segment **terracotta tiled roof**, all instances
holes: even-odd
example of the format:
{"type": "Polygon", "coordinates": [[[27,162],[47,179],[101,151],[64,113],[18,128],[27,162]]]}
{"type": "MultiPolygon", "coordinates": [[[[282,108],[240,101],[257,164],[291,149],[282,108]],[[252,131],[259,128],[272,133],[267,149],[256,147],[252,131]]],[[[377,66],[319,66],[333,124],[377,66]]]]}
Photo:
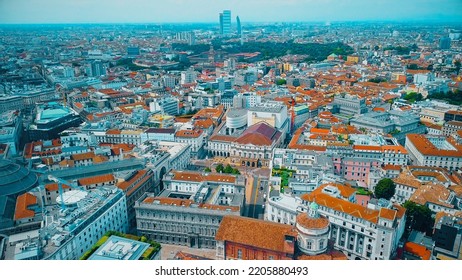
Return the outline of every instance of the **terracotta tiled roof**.
{"type": "Polygon", "coordinates": [[[115,178],[113,174],[103,174],[105,175],[101,175],[92,177],[83,178],[78,180],[78,184],[82,186],[86,186],[96,184],[106,183],[115,181],[115,178]]]}
{"type": "Polygon", "coordinates": [[[58,164],[61,166],[75,167],[74,166],[74,161],[72,160],[65,159],[63,160],[58,164]]]}
{"type": "Polygon", "coordinates": [[[232,142],[237,139],[236,137],[223,135],[212,135],[209,140],[209,141],[213,141],[228,142],[232,142]]]}
{"type": "Polygon", "coordinates": [[[447,188],[451,191],[454,192],[455,195],[462,198],[462,185],[454,185],[447,188]]]}
{"type": "Polygon", "coordinates": [[[96,163],[100,163],[108,161],[108,158],[106,156],[100,155],[95,155],[97,156],[93,157],[93,162],[96,163]]]}
{"type": "Polygon", "coordinates": [[[190,138],[197,138],[201,136],[203,132],[203,131],[199,129],[194,129],[196,130],[180,130],[175,133],[175,137],[190,138]]]}
{"type": "Polygon", "coordinates": [[[198,208],[213,210],[222,211],[240,212],[240,207],[236,206],[216,205],[203,203],[197,204],[195,204],[193,200],[185,199],[174,198],[164,197],[148,197],[142,201],[144,202],[142,203],[148,203],[153,204],[158,203],[162,205],[169,205],[181,207],[189,207],[193,204],[197,205],[198,208]]]}
{"type": "Polygon", "coordinates": [[[214,123],[213,123],[212,119],[208,118],[207,119],[203,119],[195,121],[194,126],[197,128],[205,129],[210,127],[213,126],[214,123]]]}
{"type": "Polygon", "coordinates": [[[112,134],[117,135],[121,134],[121,130],[117,129],[111,129],[106,131],[106,135],[112,134]]]}
{"type": "Polygon", "coordinates": [[[286,246],[285,235],[296,237],[297,235],[296,230],[291,226],[262,220],[233,216],[225,216],[222,220],[219,228],[214,239],[222,241],[232,242],[272,251],[293,254],[294,252],[294,247],[291,248],[286,246]]]}
{"type": "Polygon", "coordinates": [[[152,173],[151,176],[144,176],[147,174],[147,170],[138,170],[135,175],[131,177],[128,181],[124,181],[117,184],[117,187],[123,190],[126,194],[128,196],[130,195],[146,182],[148,180],[152,177],[152,173]]]}
{"type": "Polygon", "coordinates": [[[322,193],[322,191],[325,187],[332,186],[336,187],[339,190],[340,194],[343,198],[348,200],[352,195],[356,193],[356,189],[342,184],[334,183],[327,183],[319,186],[319,187],[312,191],[312,194],[315,195],[319,193],[322,193]]]}
{"type": "Polygon", "coordinates": [[[404,251],[407,252],[411,253],[411,254],[419,257],[423,260],[430,260],[431,255],[431,251],[426,248],[425,246],[415,243],[411,242],[407,242],[404,247],[404,251]]]}
{"type": "Polygon", "coordinates": [[[379,217],[387,219],[393,221],[395,220],[397,213],[397,211],[390,209],[385,208],[381,208],[379,212],[379,217]]]}
{"type": "MultiPolygon", "coordinates": [[[[407,134],[407,141],[409,140],[418,151],[422,154],[428,156],[435,156],[458,157],[462,157],[462,148],[458,145],[453,145],[456,150],[445,150],[437,148],[434,144],[423,135],[417,134],[407,134]]],[[[455,143],[451,143],[450,138],[447,138],[450,143],[453,144],[455,143]]]]}
{"type": "MultiPolygon", "coordinates": [[[[45,184],[45,189],[50,192],[53,191],[58,191],[59,189],[58,184],[56,183],[51,183],[46,185],[45,184]]],[[[63,189],[67,189],[72,188],[68,185],[64,184],[62,186],[63,189]]]]}
{"type": "Polygon", "coordinates": [[[89,160],[94,158],[95,156],[94,152],[86,152],[88,153],[75,154],[71,155],[71,159],[75,161],[89,160]]]}
{"type": "Polygon", "coordinates": [[[29,209],[30,206],[37,204],[37,197],[29,193],[25,193],[25,194],[18,196],[16,202],[16,206],[15,211],[14,220],[18,220],[26,218],[30,218],[35,216],[35,212],[34,211],[29,209]]]}
{"type": "Polygon", "coordinates": [[[243,144],[250,144],[258,146],[271,146],[273,142],[277,141],[281,137],[282,133],[273,127],[264,122],[260,122],[253,125],[246,129],[242,135],[235,140],[236,143],[243,144]]]}
{"type": "Polygon", "coordinates": [[[405,186],[411,187],[417,189],[422,186],[422,183],[406,171],[401,173],[400,173],[397,178],[393,178],[394,183],[399,184],[405,186]]]}
{"type": "Polygon", "coordinates": [[[401,170],[402,166],[398,165],[386,164],[388,165],[384,165],[382,168],[385,170],[401,170]]]}
{"type": "Polygon", "coordinates": [[[422,205],[426,205],[427,203],[431,203],[442,206],[448,208],[454,208],[454,205],[449,202],[448,199],[450,195],[450,191],[443,186],[439,184],[433,183],[427,183],[429,184],[423,185],[414,192],[410,199],[412,201],[418,204],[422,205]]]}
{"type": "Polygon", "coordinates": [[[217,182],[222,182],[235,183],[236,181],[236,177],[232,175],[228,175],[215,173],[210,173],[206,175],[199,172],[187,171],[172,171],[173,175],[172,180],[180,180],[185,181],[202,182],[206,181],[217,182]]]}
{"type": "Polygon", "coordinates": [[[307,229],[323,229],[328,227],[330,223],[328,219],[322,217],[318,218],[313,218],[309,217],[306,213],[302,213],[298,215],[297,215],[296,219],[297,223],[307,229]]]}
{"type": "Polygon", "coordinates": [[[310,202],[314,201],[318,204],[328,208],[348,214],[355,217],[361,218],[373,223],[378,223],[379,211],[377,210],[373,210],[345,200],[338,198],[333,197],[327,194],[322,193],[314,194],[305,194],[301,196],[302,200],[308,201],[310,202]]]}

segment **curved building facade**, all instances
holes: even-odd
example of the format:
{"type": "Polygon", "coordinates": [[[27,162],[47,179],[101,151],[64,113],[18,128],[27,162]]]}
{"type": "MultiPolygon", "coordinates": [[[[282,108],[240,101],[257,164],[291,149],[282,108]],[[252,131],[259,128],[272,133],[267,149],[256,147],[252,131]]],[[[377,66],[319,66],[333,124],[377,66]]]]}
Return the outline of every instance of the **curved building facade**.
{"type": "Polygon", "coordinates": [[[297,216],[296,221],[296,227],[298,234],[297,239],[297,243],[298,247],[304,254],[311,255],[318,255],[326,252],[328,247],[328,243],[330,224],[329,220],[325,218],[319,216],[318,211],[319,206],[314,202],[310,205],[308,213],[302,213],[297,216]]]}

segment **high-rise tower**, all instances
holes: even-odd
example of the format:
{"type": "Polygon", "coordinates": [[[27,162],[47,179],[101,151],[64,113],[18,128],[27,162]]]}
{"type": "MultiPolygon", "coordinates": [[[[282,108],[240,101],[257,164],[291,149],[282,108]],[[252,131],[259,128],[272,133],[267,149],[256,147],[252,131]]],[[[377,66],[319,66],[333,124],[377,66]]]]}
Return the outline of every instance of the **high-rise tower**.
{"type": "Polygon", "coordinates": [[[221,13],[220,14],[220,31],[221,35],[229,35],[231,32],[231,11],[229,10],[225,10],[221,13]]]}
{"type": "Polygon", "coordinates": [[[240,38],[242,35],[242,31],[241,22],[239,16],[236,17],[237,27],[237,34],[240,38]]]}

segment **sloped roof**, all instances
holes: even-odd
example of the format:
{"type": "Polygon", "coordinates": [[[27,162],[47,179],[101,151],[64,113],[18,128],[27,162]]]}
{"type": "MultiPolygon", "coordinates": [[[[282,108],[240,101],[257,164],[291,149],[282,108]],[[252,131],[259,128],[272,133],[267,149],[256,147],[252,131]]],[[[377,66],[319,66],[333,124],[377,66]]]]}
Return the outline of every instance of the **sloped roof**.
{"type": "Polygon", "coordinates": [[[264,122],[260,122],[253,125],[246,129],[242,135],[234,141],[240,144],[250,144],[258,146],[269,146],[280,137],[282,133],[273,127],[264,122]]]}
{"type": "Polygon", "coordinates": [[[14,219],[16,220],[33,217],[35,216],[35,212],[34,211],[29,209],[28,207],[32,205],[37,204],[37,197],[29,193],[26,193],[17,197],[14,219]]]}
{"type": "Polygon", "coordinates": [[[297,233],[293,226],[255,219],[245,217],[231,216],[224,216],[215,237],[216,240],[233,242],[254,247],[273,251],[277,252],[292,253],[294,248],[287,248],[285,238],[286,235],[296,237],[297,233]]]}

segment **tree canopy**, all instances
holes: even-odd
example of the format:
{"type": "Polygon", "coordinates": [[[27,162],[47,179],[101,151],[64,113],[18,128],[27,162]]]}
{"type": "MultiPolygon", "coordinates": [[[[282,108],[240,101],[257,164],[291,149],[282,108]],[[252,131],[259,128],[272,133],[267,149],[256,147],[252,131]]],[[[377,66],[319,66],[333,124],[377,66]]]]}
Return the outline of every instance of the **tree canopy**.
{"type": "Polygon", "coordinates": [[[407,216],[406,227],[423,232],[425,232],[430,235],[432,234],[432,230],[434,225],[434,220],[432,217],[432,211],[426,206],[417,204],[411,201],[406,201],[403,206],[407,209],[407,216]]]}
{"type": "Polygon", "coordinates": [[[422,94],[415,92],[411,92],[405,95],[407,96],[404,96],[404,99],[408,101],[410,103],[414,103],[414,102],[423,100],[423,98],[422,94]]]}
{"type": "Polygon", "coordinates": [[[393,181],[391,179],[387,178],[383,178],[376,185],[374,193],[376,198],[383,198],[389,200],[394,195],[395,191],[395,185],[393,181]]]}
{"type": "Polygon", "coordinates": [[[221,164],[221,163],[217,165],[215,169],[217,171],[215,172],[229,174],[238,175],[240,174],[239,170],[237,168],[233,168],[230,164],[227,164],[226,167],[221,164]]]}

